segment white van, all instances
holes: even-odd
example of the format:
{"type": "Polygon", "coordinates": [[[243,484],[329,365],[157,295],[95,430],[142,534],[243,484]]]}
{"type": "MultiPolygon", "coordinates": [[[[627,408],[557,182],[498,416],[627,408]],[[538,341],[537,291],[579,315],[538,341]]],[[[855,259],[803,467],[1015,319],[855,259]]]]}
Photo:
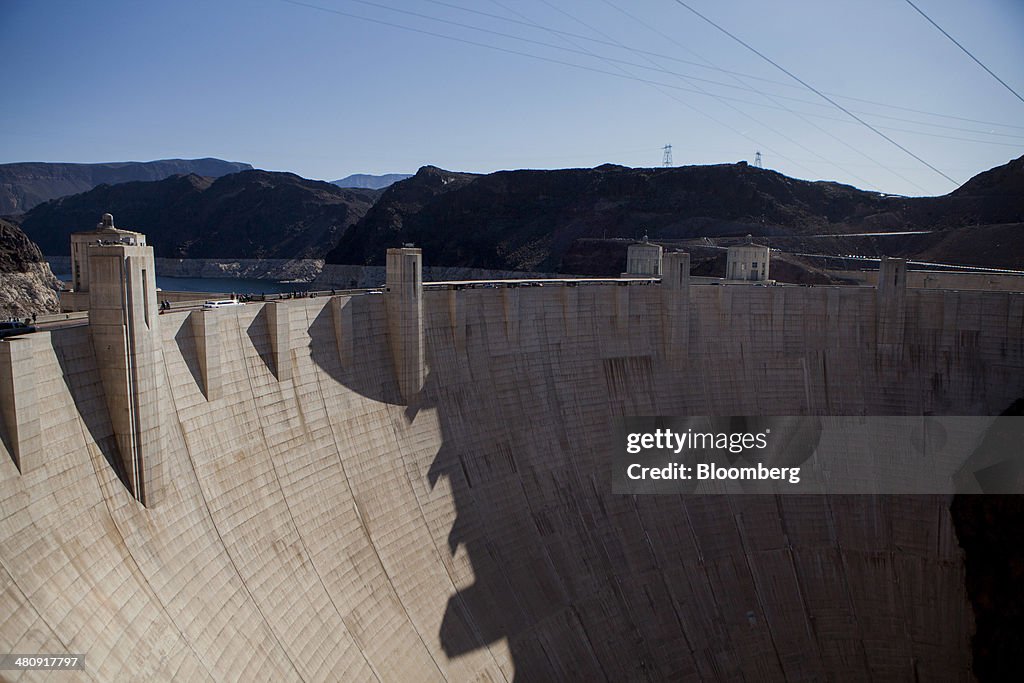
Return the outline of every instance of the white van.
{"type": "Polygon", "coordinates": [[[234,299],[225,299],[223,300],[208,300],[203,305],[203,309],[214,309],[226,307],[243,305],[242,303],[234,299]]]}

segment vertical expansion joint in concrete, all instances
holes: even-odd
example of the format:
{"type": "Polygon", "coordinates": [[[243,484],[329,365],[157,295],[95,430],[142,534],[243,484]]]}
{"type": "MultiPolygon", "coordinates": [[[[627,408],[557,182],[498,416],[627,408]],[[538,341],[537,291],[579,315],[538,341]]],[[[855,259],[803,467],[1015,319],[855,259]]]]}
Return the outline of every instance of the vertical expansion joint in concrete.
{"type": "Polygon", "coordinates": [[[11,338],[0,343],[0,412],[3,441],[11,455],[18,470],[24,475],[39,463],[42,456],[42,438],[34,362],[33,344],[41,337],[11,338]]]}
{"type": "Polygon", "coordinates": [[[289,304],[284,302],[267,302],[265,307],[273,364],[273,369],[278,381],[286,381],[292,378],[290,311],[289,304]]]}
{"type": "Polygon", "coordinates": [[[449,322],[452,332],[454,347],[457,352],[461,353],[465,351],[466,339],[466,315],[465,306],[462,300],[462,295],[461,290],[455,289],[449,289],[447,293],[449,322]]]}
{"type": "Polygon", "coordinates": [[[352,365],[354,348],[354,331],[353,327],[351,298],[346,296],[336,296],[331,299],[331,314],[334,327],[335,339],[340,363],[343,369],[348,369],[352,365]]]}
{"type": "Polygon", "coordinates": [[[218,318],[218,311],[210,310],[197,310],[190,313],[190,320],[195,341],[200,369],[202,384],[202,390],[208,401],[218,400],[222,395],[222,383],[221,356],[222,348],[218,318]]]}
{"type": "Polygon", "coordinates": [[[577,335],[578,327],[578,318],[580,305],[579,300],[579,288],[575,287],[563,286],[561,290],[562,305],[563,309],[564,330],[567,338],[573,338],[577,335]]]}
{"type": "Polygon", "coordinates": [[[518,344],[519,338],[520,314],[520,293],[518,287],[510,287],[506,286],[499,290],[502,303],[503,317],[506,340],[513,344],[518,344]]]}
{"type": "Polygon", "coordinates": [[[148,506],[155,504],[162,484],[159,399],[162,359],[153,251],[142,243],[101,240],[88,246],[90,333],[126,485],[137,500],[148,506]]]}
{"type": "Polygon", "coordinates": [[[387,254],[386,290],[385,294],[388,325],[388,338],[400,393],[404,402],[409,403],[422,389],[425,376],[425,358],[423,312],[422,253],[419,248],[405,247],[388,249],[387,254]]]}
{"type": "Polygon", "coordinates": [[[688,351],[689,330],[690,270],[690,257],[689,253],[675,252],[664,255],[663,270],[660,288],[662,313],[662,337],[663,353],[665,357],[685,356],[688,351]]]}
{"type": "Polygon", "coordinates": [[[621,330],[626,328],[629,320],[630,298],[630,287],[624,284],[619,286],[615,287],[615,306],[614,317],[616,328],[621,330]]]}
{"type": "Polygon", "coordinates": [[[883,257],[880,263],[879,278],[877,289],[876,312],[877,341],[880,348],[894,349],[902,347],[905,332],[907,285],[907,264],[905,259],[883,257]]]}

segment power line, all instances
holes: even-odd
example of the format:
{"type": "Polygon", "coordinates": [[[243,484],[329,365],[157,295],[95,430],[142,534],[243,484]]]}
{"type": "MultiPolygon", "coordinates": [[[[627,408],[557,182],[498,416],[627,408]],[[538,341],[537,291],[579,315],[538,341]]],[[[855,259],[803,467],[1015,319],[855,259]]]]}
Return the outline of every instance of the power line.
{"type": "MultiPolygon", "coordinates": [[[[813,127],[872,162],[887,172],[920,190],[925,191],[921,186],[895,171],[881,164],[864,152],[820,126],[809,120],[800,113],[782,104],[772,96],[748,85],[735,74],[729,76],[739,83],[742,88],[751,90],[762,96],[772,100],[782,109],[798,117],[809,125],[813,127]]],[[[604,3],[675,45],[707,63],[712,67],[718,67],[714,63],[630,12],[609,0],[603,0],[604,3]]],[[[875,185],[799,142],[783,135],[781,136],[797,146],[869,187],[874,187],[878,189],[875,185]]],[[[761,103],[750,103],[757,106],[761,103]]]]}
{"type": "MultiPolygon", "coordinates": [[[[652,86],[659,92],[706,118],[757,145],[763,145],[745,133],[690,103],[665,90],[664,87],[673,88],[668,84],[660,84],[651,82],[652,86]]],[[[594,33],[610,41],[614,41],[612,37],[587,23],[575,15],[561,9],[547,0],[541,0],[544,4],[594,33]]],[[[622,60],[613,60],[588,50],[569,38],[562,36],[562,40],[584,50],[587,54],[603,61],[630,77],[636,76],[628,70],[614,62],[622,62],[622,60]]],[[[491,0],[494,4],[526,21],[533,27],[554,33],[552,29],[532,21],[521,13],[507,7],[497,0],[491,0]]],[[[694,83],[695,90],[690,91],[712,97],[754,121],[758,122],[737,108],[725,102],[726,98],[721,97],[707,91],[694,83]]],[[[775,152],[779,157],[790,161],[793,165],[806,171],[813,176],[815,172],[779,152],[775,152]]],[[[665,71],[649,58],[643,57],[660,71],[665,71]]],[[[614,45],[630,51],[631,48],[615,41],[614,45]]],[[[625,62],[643,69],[643,66],[625,62]]],[[[679,77],[686,79],[683,75],[675,74],[679,77]]],[[[801,147],[794,140],[788,140],[801,147]]],[[[785,138],[781,133],[776,133],[785,138]]]]}
{"type": "MultiPolygon", "coordinates": [[[[299,0],[278,0],[284,3],[410,32],[504,53],[615,77],[686,92],[710,96],[708,92],[623,73],[620,73],[586,65],[499,46],[491,43],[486,43],[376,18],[364,16],[299,0]]],[[[594,56],[588,53],[485,29],[429,17],[425,15],[416,15],[421,17],[506,37],[511,39],[520,40],[552,48],[590,56],[594,56]]],[[[748,101],[719,95],[719,98],[754,104],[748,101]]],[[[630,62],[625,62],[639,68],[650,68],[630,62]]],[[[358,0],[351,0],[365,4],[376,4],[358,0]]],[[[383,4],[374,6],[384,8],[383,4]]],[[[665,70],[659,70],[668,73],[672,73],[665,70]]],[[[403,11],[390,8],[394,11],[403,11]]]]}
{"type": "MultiPolygon", "coordinates": [[[[424,2],[454,9],[473,14],[533,28],[540,28],[550,33],[604,45],[626,49],[635,53],[653,56],[701,68],[706,68],[725,73],[739,73],[716,67],[712,67],[673,56],[636,48],[627,48],[621,44],[610,39],[603,39],[544,26],[528,20],[519,20],[440,0],[421,0],[424,2]]],[[[799,87],[783,81],[750,75],[746,77],[773,83],[785,87],[799,87]]],[[[566,12],[546,2],[554,9],[568,16],[566,12]]],[[[519,16],[523,18],[522,14],[515,12],[519,16]]],[[[632,63],[635,66],[645,67],[632,63]]]]}
{"type": "Polygon", "coordinates": [[[886,115],[873,112],[867,112],[852,110],[864,115],[918,125],[944,129],[998,137],[1024,140],[1024,135],[979,130],[972,128],[967,128],[956,126],[950,126],[911,119],[886,115]]]}
{"type": "Polygon", "coordinates": [[[952,115],[935,113],[924,110],[885,103],[873,100],[860,98],[832,93],[826,93],[846,100],[855,101],[909,112],[923,114],[929,116],[944,118],[974,123],[1024,130],[1024,126],[990,121],[952,115]]]}
{"type": "MultiPolygon", "coordinates": [[[[359,15],[298,0],[278,0],[281,2],[336,15],[442,39],[541,61],[575,68],[609,76],[695,93],[704,94],[699,91],[636,76],[632,76],[585,65],[521,51],[419,28],[375,18],[359,15]]],[[[557,49],[568,49],[544,43],[538,43],[557,49]]],[[[527,40],[504,34],[499,34],[514,39],[527,40]]],[[[484,29],[475,29],[493,33],[498,33],[484,29]]]]}
{"type": "MultiPolygon", "coordinates": [[[[652,62],[653,67],[626,60],[596,54],[565,38],[575,49],[504,32],[389,6],[368,0],[347,0],[350,2],[483,33],[573,54],[583,55],[601,60],[625,74],[629,73],[619,64],[675,76],[689,80],[705,82],[723,87],[751,91],[750,86],[739,86],[715,80],[681,74],[664,68],[652,62]]],[[[283,2],[425,34],[539,59],[556,63],[572,65],[601,73],[607,72],[580,65],[497,47],[451,36],[371,18],[296,0],[280,0],[283,2]]],[[[592,40],[578,34],[557,30],[529,21],[519,21],[506,17],[461,7],[465,11],[539,29],[560,36],[570,36],[586,40],[592,40]]],[[[614,46],[637,53],[642,52],[611,41],[599,40],[602,44],[614,46]]],[[[816,107],[824,105],[800,98],[779,96],[816,107]]],[[[673,86],[628,74],[642,82],[669,87],[673,86]]],[[[692,90],[676,87],[681,90],[712,96],[716,96],[704,90],[692,90]]],[[[436,0],[425,0],[440,5],[458,8],[458,6],[436,0]]],[[[548,3],[554,9],[575,20],[580,20],[548,3]]],[[[515,12],[521,19],[526,19],[523,15],[499,4],[506,11],[515,12]]],[[[789,87],[798,87],[776,81],[768,81],[789,87]]],[[[701,65],[683,60],[675,60],[697,66],[701,65]]],[[[725,99],[744,102],[743,100],[721,96],[725,99]]]]}
{"type": "MultiPolygon", "coordinates": [[[[548,27],[542,27],[535,22],[520,20],[440,0],[421,0],[424,2],[531,28],[543,28],[546,32],[599,44],[628,50],[635,54],[651,56],[725,74],[764,82],[788,88],[801,88],[801,85],[723,68],[711,63],[701,63],[666,54],[638,48],[625,46],[621,43],[548,27]]],[[[829,91],[822,91],[827,94],[840,99],[861,102],[881,107],[911,112],[933,117],[943,118],[979,124],[1024,130],[1024,126],[991,121],[934,112],[874,100],[855,97],[829,91]]],[[[818,102],[775,94],[774,96],[816,106],[830,106],[818,102]]],[[[735,85],[689,75],[688,78],[716,84],[724,87],[737,88],[735,85]]],[[[646,69],[651,68],[640,64],[618,60],[622,63],[646,69]]],[[[858,113],[888,118],[881,114],[852,110],[858,113]]],[[[474,30],[488,30],[472,26],[458,24],[474,30]]],[[[920,121],[908,121],[924,125],[939,125],[920,121]]],[[[518,40],[529,40],[521,37],[500,34],[518,40]]],[[[741,89],[757,92],[747,85],[741,89]]],[[[986,134],[1001,135],[982,131],[971,131],[986,134]]],[[[565,49],[542,43],[540,43],[556,49],[565,49]]],[[[656,70],[674,74],[660,68],[656,70]]],[[[441,21],[445,20],[433,18],[432,20],[441,21]]]]}
{"type": "MultiPolygon", "coordinates": [[[[675,87],[670,85],[640,78],[619,66],[624,65],[674,76],[689,81],[696,89],[676,88],[688,92],[696,93],[722,100],[727,100],[759,106],[765,105],[747,100],[715,94],[701,88],[692,82],[699,81],[723,87],[752,92],[774,100],[783,99],[813,106],[829,106],[801,98],[777,94],[768,94],[743,82],[738,76],[790,87],[800,86],[723,69],[705,59],[708,65],[634,48],[617,41],[550,3],[544,2],[552,8],[606,38],[601,40],[583,35],[554,29],[529,20],[520,13],[499,4],[504,9],[519,16],[520,20],[464,7],[439,0],[424,0],[427,2],[541,30],[560,37],[576,49],[570,48],[469,24],[393,7],[368,0],[347,0],[355,3],[521,42],[598,59],[621,72],[644,82],[665,87],[675,87]],[[674,72],[659,65],[644,55],[652,55],[698,67],[711,69],[732,76],[740,85],[674,72]],[[652,66],[598,54],[580,46],[567,37],[594,42],[626,50],[645,58],[652,66]]],[[[426,34],[475,45],[484,45],[455,37],[400,25],[301,2],[283,1],[289,3],[426,34]]],[[[875,105],[911,111],[928,115],[999,126],[1020,128],[1024,127],[939,114],[840,95],[834,95],[844,99],[854,99],[875,105]]],[[[1022,137],[1009,134],[951,127],[855,110],[849,110],[860,114],[888,118],[921,125],[950,128],[978,134],[1005,137],[1022,137]]],[[[617,6],[605,0],[606,3],[678,45],[679,43],[617,6]]],[[[799,116],[799,112],[780,104],[781,109],[799,116]]],[[[485,45],[492,48],[517,54],[525,53],[485,45]]],[[[547,59],[555,63],[572,64],[558,60],[547,59]]],[[[540,59],[546,59],[535,55],[525,55],[540,59]]],[[[600,70],[589,69],[601,73],[608,73],[600,70]]],[[[580,65],[574,65],[580,68],[590,68],[580,65]]]]}
{"type": "MultiPolygon", "coordinates": [[[[540,0],[556,11],[604,38],[600,40],[584,35],[558,30],[531,20],[522,14],[494,0],[492,1],[506,11],[519,17],[519,20],[504,16],[464,7],[441,0],[424,0],[430,3],[544,31],[557,37],[579,49],[575,50],[530,39],[416,13],[410,13],[415,16],[527,42],[596,58],[601,60],[618,71],[631,77],[636,76],[619,65],[623,64],[648,70],[652,67],[599,54],[585,48],[573,39],[595,42],[627,50],[639,56],[653,66],[653,70],[674,76],[689,82],[697,89],[676,88],[688,92],[693,92],[714,98],[744,116],[753,120],[789,142],[814,155],[830,166],[834,166],[869,187],[874,184],[769,126],[762,120],[753,118],[738,108],[727,103],[731,101],[757,106],[780,109],[798,117],[806,123],[908,184],[925,191],[921,186],[895,170],[891,165],[883,165],[865,152],[808,119],[807,116],[843,122],[848,120],[797,111],[779,102],[779,98],[786,99],[814,106],[830,106],[817,102],[812,102],[805,99],[767,93],[749,85],[739,78],[740,74],[721,68],[612,2],[604,0],[605,3],[701,59],[707,65],[635,48],[620,42],[546,0],[540,0]],[[656,63],[648,55],[653,55],[725,73],[735,80],[739,86],[671,71],[656,63]],[[778,108],[758,102],[714,94],[691,81],[702,81],[729,88],[735,88],[756,93],[776,103],[778,108]]],[[[1020,136],[931,123],[865,112],[860,113],[927,126],[957,130],[984,135],[1024,139],[1020,136]]],[[[664,91],[661,87],[675,87],[670,85],[644,80],[664,94],[705,116],[707,115],[690,104],[664,91]]],[[[939,135],[921,132],[922,135],[1011,147],[1018,150],[1017,145],[939,135]]],[[[759,145],[764,146],[731,126],[727,126],[735,133],[759,145]]],[[[775,151],[777,156],[804,168],[796,160],[775,151]]],[[[369,0],[352,0],[360,3],[378,7],[382,7],[369,0]]],[[[783,85],[777,81],[742,74],[747,77],[783,85]]],[[[881,127],[887,130],[906,130],[881,127]]],[[[717,123],[724,125],[722,121],[715,119],[717,123]]],[[[936,115],[929,112],[921,112],[930,115],[936,115]]],[[[880,106],[890,106],[879,102],[880,106]]]]}
{"type": "MultiPolygon", "coordinates": [[[[411,32],[513,55],[588,71],[656,86],[705,95],[710,95],[705,91],[674,85],[632,75],[627,72],[619,73],[577,63],[561,60],[450,35],[375,18],[359,15],[298,0],[279,0],[284,3],[411,32]]],[[[421,17],[525,41],[535,43],[556,49],[569,50],[561,47],[497,32],[439,19],[434,19],[425,15],[416,15],[421,17]]],[[[352,1],[410,14],[416,14],[361,0],[352,1]]],[[[714,121],[721,123],[688,103],[678,100],[682,103],[714,121]]],[[[749,141],[758,143],[745,135],[749,141]]],[[[731,128],[732,132],[742,133],[731,128]]]]}
{"type": "MultiPolygon", "coordinates": [[[[724,73],[741,85],[737,86],[727,83],[719,83],[715,81],[709,81],[727,87],[733,88],[738,87],[743,90],[754,92],[765,97],[778,104],[777,108],[768,109],[779,109],[799,117],[822,132],[849,147],[849,143],[808,121],[803,117],[807,116],[832,121],[838,121],[849,122],[845,119],[838,119],[794,110],[778,101],[778,99],[786,99],[816,106],[829,106],[820,102],[766,92],[747,84],[742,80],[750,78],[767,81],[771,83],[779,83],[768,79],[761,79],[757,77],[721,69],[712,61],[691,49],[671,36],[652,26],[636,15],[608,0],[601,0],[607,5],[631,18],[638,24],[674,44],[707,63],[707,65],[697,65],[724,73]]],[[[1024,135],[1016,135],[1012,133],[1000,133],[972,128],[964,128],[960,126],[948,126],[941,124],[879,114],[875,112],[864,112],[856,110],[851,110],[852,112],[866,116],[873,117],[934,128],[943,128],[947,130],[954,130],[981,135],[990,135],[996,137],[1007,137],[1024,140],[1024,135]]],[[[1014,144],[991,142],[984,140],[972,140],[967,138],[953,137],[953,139],[992,144],[1002,144],[1018,148],[1019,144],[1014,144]]],[[[945,117],[946,115],[916,110],[907,110],[907,108],[897,108],[893,108],[939,117],[945,117]]],[[[960,117],[947,117],[967,121],[972,121],[976,123],[985,123],[998,126],[1005,125],[971,119],[964,119],[960,117]]],[[[866,99],[857,100],[884,106],[893,106],[893,105],[866,99]]],[[[886,130],[899,130],[905,132],[917,132],[898,128],[887,128],[883,126],[878,126],[886,130]]],[[[880,163],[868,157],[858,150],[853,150],[876,164],[880,163]]],[[[761,102],[747,102],[756,106],[768,106],[761,102]]],[[[843,95],[835,95],[844,99],[857,99],[843,95]]],[[[747,101],[749,100],[734,99],[734,101],[747,101]]],[[[921,135],[929,135],[922,131],[921,135]]],[[[695,63],[690,60],[685,63],[695,63]]],[[[1024,130],[1024,126],[1020,126],[1021,130],[1024,130]]],[[[1010,128],[1016,127],[1007,125],[1010,128]]],[[[643,50],[633,50],[639,52],[643,50]]],[[[680,78],[684,77],[677,74],[680,78]]]]}
{"type": "MultiPolygon", "coordinates": [[[[634,76],[627,69],[586,49],[565,34],[532,21],[525,15],[504,5],[497,0],[491,0],[494,4],[508,12],[514,14],[522,19],[522,23],[547,31],[564,41],[607,63],[628,76],[634,76]]],[[[657,91],[699,113],[703,113],[691,104],[683,101],[671,93],[656,85],[651,84],[657,91]]],[[[672,145],[668,144],[663,147],[663,157],[662,166],[667,167],[672,167],[672,145]]],[[[562,10],[552,6],[556,10],[565,14],[562,10]]]]}
{"type": "MultiPolygon", "coordinates": [[[[725,96],[712,94],[705,90],[684,87],[679,85],[662,82],[629,74],[628,72],[620,73],[578,63],[557,59],[536,54],[499,46],[492,43],[486,43],[415,27],[384,20],[356,14],[297,0],[281,0],[280,1],[293,5],[370,23],[391,27],[401,30],[451,41],[513,55],[525,57],[536,60],[570,67],[604,75],[627,79],[661,88],[669,88],[680,91],[694,93],[712,97],[720,100],[731,100],[751,105],[775,108],[765,104],[737,98],[730,98],[725,96]]],[[[480,28],[465,24],[439,19],[425,15],[415,13],[405,12],[426,19],[451,24],[465,28],[503,36],[511,39],[524,41],[556,49],[564,50],[600,59],[609,60],[594,53],[574,50],[541,42],[480,28]]],[[[955,183],[951,178],[906,150],[886,136],[882,136],[905,151],[911,156],[928,166],[944,177],[955,183]]],[[[687,102],[673,98],[692,109],[721,125],[727,125],[697,109],[687,102]]],[[[365,0],[353,0],[362,4],[395,11],[402,11],[365,0]]],[[[735,133],[758,145],[767,149],[767,147],[734,128],[726,126],[735,133]]],[[[769,149],[781,158],[786,158],[798,166],[802,166],[794,159],[788,157],[776,151],[769,149]]],[[[688,78],[683,75],[659,68],[658,71],[669,74],[675,75],[681,78],[688,78]]],[[[917,110],[910,110],[929,115],[945,116],[917,110]]],[[[642,65],[629,62],[624,62],[640,68],[649,68],[642,65]]],[[[825,117],[820,115],[806,114],[810,116],[831,119],[831,117],[825,117]]],[[[994,125],[1005,125],[992,122],[976,121],[980,123],[990,123],[994,125]]],[[[620,44],[616,45],[625,49],[632,49],[620,44]]],[[[805,103],[819,105],[803,100],[798,100],[805,103]]],[[[730,84],[719,84],[729,87],[730,84]]],[[[852,117],[862,123],[857,117],[852,117]]],[[[623,60],[612,60],[621,62],[623,60]]],[[[973,121],[973,119],[962,119],[973,121]]],[[[615,43],[608,43],[615,46],[615,43]]],[[[840,107],[844,112],[846,110],[840,107]]],[[[841,119],[832,119],[839,121],[841,119]]]]}
{"type": "MultiPolygon", "coordinates": [[[[532,21],[525,15],[503,4],[497,0],[491,0],[491,2],[507,12],[514,14],[524,21],[520,22],[547,31],[567,43],[583,50],[588,54],[603,61],[629,77],[635,76],[630,71],[608,59],[594,53],[560,32],[532,21]]],[[[705,116],[711,117],[693,105],[680,99],[656,84],[651,84],[658,92],[674,100],[696,112],[705,116]]],[[[663,148],[663,166],[672,166],[671,143],[663,148]]],[[[547,3],[554,9],[565,14],[565,12],[547,3]]],[[[584,23],[588,29],[594,30],[584,23]]]]}
{"type": "Polygon", "coordinates": [[[1009,91],[1020,100],[1024,103],[1024,98],[976,57],[959,42],[933,20],[929,16],[910,0],[905,0],[908,4],[967,55],[975,62],[1009,91]]]}
{"type": "MultiPolygon", "coordinates": [[[[616,63],[623,60],[611,60],[584,47],[566,35],[573,35],[585,41],[586,37],[555,30],[549,27],[530,20],[527,16],[503,4],[498,0],[490,1],[507,12],[515,15],[524,21],[509,20],[548,32],[571,45],[581,49],[587,54],[603,61],[629,76],[634,76],[629,71],[616,63]]],[[[582,20],[577,16],[558,7],[547,0],[541,0],[544,4],[594,33],[607,39],[601,43],[612,45],[633,52],[653,65],[659,71],[669,73],[640,51],[624,44],[582,20]]],[[[869,186],[873,184],[832,162],[796,141],[775,130],[725,101],[732,98],[723,98],[705,90],[694,83],[698,93],[713,97],[742,115],[767,128],[781,137],[816,156],[827,164],[838,167],[849,175],[869,186]]],[[[651,84],[656,90],[694,111],[727,128],[736,134],[760,146],[761,144],[744,133],[699,109],[690,103],[682,100],[658,85],[651,84]]],[[[663,149],[663,166],[669,167],[673,165],[672,156],[672,144],[667,144],[663,149]]],[[[811,173],[815,174],[796,160],[777,152],[778,156],[811,173]]],[[[897,173],[893,173],[908,183],[923,190],[920,186],[897,173]]],[[[673,74],[682,79],[689,80],[685,75],[673,74]]],[[[448,3],[437,3],[457,7],[448,3]]],[[[487,14],[496,18],[503,17],[487,14]]],[[[698,78],[694,80],[707,80],[698,78]]]]}
{"type": "MultiPolygon", "coordinates": [[[[754,123],[761,126],[790,143],[818,157],[827,164],[833,165],[829,160],[795,140],[768,125],[762,120],[755,118],[727,101],[733,98],[723,97],[708,91],[698,84],[690,82],[698,92],[713,98],[754,123]]],[[[637,50],[618,41],[611,36],[585,22],[577,16],[554,5],[548,0],[539,0],[544,4],[605,39],[613,42],[616,46],[633,52],[655,67],[659,71],[665,71],[660,65],[649,57],[641,54],[637,50]]],[[[813,177],[816,173],[789,157],[764,145],[741,131],[703,112],[697,112],[728,128],[735,134],[740,136],[760,147],[764,147],[779,157],[809,172],[813,177]]],[[[672,72],[668,72],[685,81],[700,80],[706,79],[692,79],[685,75],[672,72]]],[[[861,182],[871,186],[869,182],[851,173],[845,169],[840,169],[861,182]]],[[[683,102],[687,107],[694,108],[690,103],[683,102]]],[[[903,178],[909,183],[915,185],[911,180],[903,178]]]]}
{"type": "MultiPolygon", "coordinates": [[[[917,135],[981,144],[1001,146],[1019,150],[1024,149],[1024,144],[1020,143],[1015,143],[1001,142],[990,140],[983,140],[953,136],[890,126],[878,126],[879,129],[908,133],[913,135],[917,135]]],[[[832,120],[841,121],[845,123],[854,123],[837,118],[829,117],[832,120]]]]}
{"type": "Polygon", "coordinates": [[[834,100],[801,79],[741,39],[699,12],[681,0],[674,0],[675,2],[745,47],[782,72],[866,127],[953,184],[959,186],[960,183],[870,124],[834,100]]]}

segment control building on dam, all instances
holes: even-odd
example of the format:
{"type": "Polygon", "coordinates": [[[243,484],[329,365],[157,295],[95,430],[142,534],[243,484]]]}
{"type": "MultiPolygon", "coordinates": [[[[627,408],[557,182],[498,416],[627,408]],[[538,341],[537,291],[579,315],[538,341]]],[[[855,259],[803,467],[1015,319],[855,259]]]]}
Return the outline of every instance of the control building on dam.
{"type": "Polygon", "coordinates": [[[340,295],[160,313],[149,246],[100,239],[88,248],[89,324],[0,341],[0,653],[85,653],[85,669],[59,675],[83,680],[394,681],[670,680],[674,681],[973,680],[971,641],[976,622],[965,583],[965,562],[949,512],[950,496],[837,496],[613,495],[608,450],[614,418],[635,415],[998,415],[1024,394],[1024,293],[907,289],[903,262],[885,261],[879,287],[691,283],[688,254],[666,253],[659,277],[483,283],[422,283],[419,249],[389,250],[386,287],[340,295]]]}

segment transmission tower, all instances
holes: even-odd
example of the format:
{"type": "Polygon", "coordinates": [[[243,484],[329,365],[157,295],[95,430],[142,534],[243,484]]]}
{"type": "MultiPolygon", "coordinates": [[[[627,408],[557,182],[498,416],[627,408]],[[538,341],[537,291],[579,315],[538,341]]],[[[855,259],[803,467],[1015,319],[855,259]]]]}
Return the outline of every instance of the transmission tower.
{"type": "Polygon", "coordinates": [[[663,158],[662,163],[663,167],[669,167],[673,166],[672,151],[672,144],[668,144],[663,147],[663,158]]]}
{"type": "Polygon", "coordinates": [[[760,151],[757,151],[755,155],[755,160],[754,165],[758,168],[763,168],[762,163],[762,156],[760,151]]]}

